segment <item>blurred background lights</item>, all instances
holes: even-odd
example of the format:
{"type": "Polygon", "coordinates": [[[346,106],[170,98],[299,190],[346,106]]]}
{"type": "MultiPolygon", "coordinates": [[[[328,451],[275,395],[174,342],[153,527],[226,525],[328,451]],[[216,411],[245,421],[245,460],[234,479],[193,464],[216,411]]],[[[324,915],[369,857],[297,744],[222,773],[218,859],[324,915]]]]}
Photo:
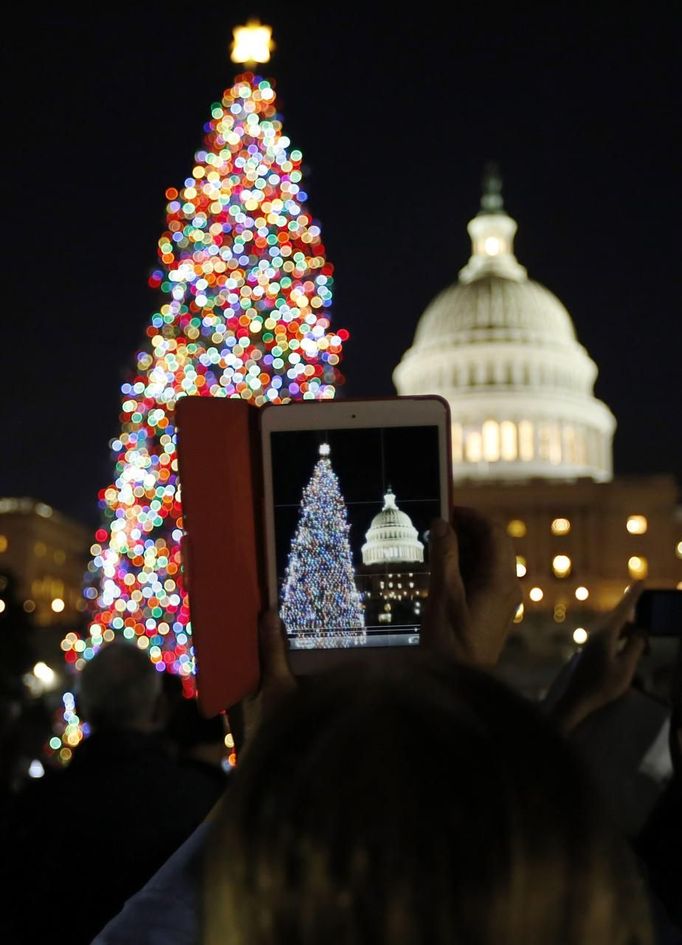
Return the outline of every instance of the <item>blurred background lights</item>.
{"type": "Polygon", "coordinates": [[[51,602],[51,607],[52,611],[56,613],[60,613],[64,611],[65,607],[65,603],[62,598],[56,597],[51,602]]]}
{"type": "Polygon", "coordinates": [[[682,559],[682,541],[678,541],[676,545],[675,552],[676,556],[681,559],[682,559]]]}
{"type": "Polygon", "coordinates": [[[552,561],[552,569],[555,576],[559,578],[563,578],[569,575],[571,571],[572,565],[570,557],[566,555],[561,554],[559,555],[555,555],[552,561]]]}
{"type": "Polygon", "coordinates": [[[525,576],[527,572],[526,560],[523,556],[517,555],[516,558],[516,573],[517,577],[521,578],[525,576]]]}
{"type": "Polygon", "coordinates": [[[34,758],[31,762],[28,768],[28,774],[30,778],[35,779],[41,778],[44,776],[45,772],[44,768],[40,760],[34,758]]]}
{"type": "Polygon", "coordinates": [[[577,627],[573,633],[573,641],[578,645],[582,645],[586,643],[588,638],[588,633],[585,629],[581,627],[577,627]]]}
{"type": "Polygon", "coordinates": [[[551,524],[551,532],[555,535],[564,535],[569,533],[571,528],[571,522],[566,518],[559,517],[553,520],[551,524]]]}
{"type": "Polygon", "coordinates": [[[522,520],[516,519],[508,521],[507,528],[507,533],[510,537],[517,538],[521,538],[525,536],[527,532],[526,524],[522,520]]]}
{"type": "Polygon", "coordinates": [[[2,613],[5,611],[6,607],[5,601],[1,599],[0,600],[0,613],[2,613]]]}
{"type": "Polygon", "coordinates": [[[518,607],[514,616],[513,621],[516,624],[520,623],[523,621],[525,609],[523,603],[520,603],[518,607]]]}
{"type": "Polygon", "coordinates": [[[578,586],[575,591],[575,596],[577,600],[582,601],[587,600],[589,596],[589,590],[583,586],[578,586]]]}
{"type": "Polygon", "coordinates": [[[649,525],[647,519],[644,515],[632,515],[627,518],[626,526],[627,530],[630,534],[637,535],[645,534],[649,525]]]}
{"type": "Polygon", "coordinates": [[[530,589],[529,594],[530,600],[534,602],[539,602],[544,598],[544,594],[541,588],[537,586],[530,589]]]}
{"type": "Polygon", "coordinates": [[[646,558],[642,556],[631,556],[628,560],[628,571],[631,578],[639,580],[646,578],[648,571],[648,563],[646,558]]]}
{"type": "Polygon", "coordinates": [[[34,665],[33,670],[35,677],[47,687],[52,686],[56,679],[56,674],[46,663],[39,661],[34,665]]]}

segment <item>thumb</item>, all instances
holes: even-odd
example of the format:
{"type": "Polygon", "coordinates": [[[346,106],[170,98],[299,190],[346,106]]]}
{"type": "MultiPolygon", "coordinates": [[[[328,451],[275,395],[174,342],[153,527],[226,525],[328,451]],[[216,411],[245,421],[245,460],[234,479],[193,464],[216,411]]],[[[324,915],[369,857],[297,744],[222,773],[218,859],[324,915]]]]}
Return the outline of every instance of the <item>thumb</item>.
{"type": "Polygon", "coordinates": [[[601,632],[608,640],[613,649],[617,645],[626,623],[632,620],[636,603],[643,589],[643,582],[635,581],[625,591],[620,601],[609,615],[602,628],[601,632]]]}
{"type": "Polygon", "coordinates": [[[647,646],[647,641],[645,636],[640,633],[631,633],[628,637],[625,644],[617,657],[623,672],[623,682],[629,687],[635,674],[639,662],[647,646]]]}
{"type": "Polygon", "coordinates": [[[464,626],[467,621],[466,598],[459,563],[459,548],[456,533],[446,520],[438,519],[432,523],[429,536],[430,572],[429,592],[425,616],[422,627],[422,643],[429,648],[447,650],[452,646],[451,624],[464,626]]]}

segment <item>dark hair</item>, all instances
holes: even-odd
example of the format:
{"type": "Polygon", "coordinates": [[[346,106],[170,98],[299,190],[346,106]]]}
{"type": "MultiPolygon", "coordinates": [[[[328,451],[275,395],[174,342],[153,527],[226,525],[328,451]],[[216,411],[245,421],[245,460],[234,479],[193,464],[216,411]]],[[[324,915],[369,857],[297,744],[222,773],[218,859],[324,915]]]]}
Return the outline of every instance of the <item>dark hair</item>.
{"type": "Polygon", "coordinates": [[[646,912],[630,861],[612,835],[586,775],[562,739],[529,704],[492,678],[469,668],[438,665],[427,658],[380,672],[360,667],[330,674],[292,696],[255,736],[237,770],[227,803],[214,825],[207,853],[205,883],[205,942],[253,945],[501,945],[612,945],[650,941],[646,912]]]}

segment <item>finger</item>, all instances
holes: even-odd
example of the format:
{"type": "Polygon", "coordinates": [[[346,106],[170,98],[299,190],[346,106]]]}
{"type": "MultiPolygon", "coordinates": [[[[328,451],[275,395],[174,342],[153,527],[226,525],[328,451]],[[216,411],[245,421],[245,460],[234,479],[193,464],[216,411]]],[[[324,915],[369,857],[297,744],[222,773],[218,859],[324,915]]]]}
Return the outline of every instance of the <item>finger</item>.
{"type": "Polygon", "coordinates": [[[478,584],[484,583],[492,562],[491,547],[492,541],[490,523],[488,519],[475,510],[467,507],[457,506],[453,508],[453,525],[457,538],[460,556],[460,571],[465,587],[469,589],[478,584]]]}
{"type": "Polygon", "coordinates": [[[616,658],[620,664],[623,674],[623,680],[624,688],[629,688],[633,679],[640,659],[645,651],[647,643],[646,639],[642,634],[633,633],[627,639],[623,648],[616,658]]]}
{"type": "Polygon", "coordinates": [[[425,616],[422,626],[422,645],[434,649],[447,650],[451,648],[452,624],[463,626],[467,618],[465,593],[459,566],[459,549],[456,535],[451,526],[444,520],[438,519],[432,523],[429,536],[430,570],[429,594],[425,616]]]}
{"type": "Polygon", "coordinates": [[[611,652],[615,653],[618,642],[627,623],[633,620],[636,603],[643,589],[643,582],[639,581],[629,586],[626,590],[621,600],[611,613],[603,625],[600,632],[603,637],[608,641],[611,652]]]}
{"type": "Polygon", "coordinates": [[[499,523],[488,518],[475,510],[465,507],[455,507],[453,514],[453,523],[460,549],[460,569],[467,594],[468,604],[472,605],[472,594],[488,594],[491,582],[508,585],[517,584],[516,569],[516,554],[514,546],[506,531],[499,523]]]}

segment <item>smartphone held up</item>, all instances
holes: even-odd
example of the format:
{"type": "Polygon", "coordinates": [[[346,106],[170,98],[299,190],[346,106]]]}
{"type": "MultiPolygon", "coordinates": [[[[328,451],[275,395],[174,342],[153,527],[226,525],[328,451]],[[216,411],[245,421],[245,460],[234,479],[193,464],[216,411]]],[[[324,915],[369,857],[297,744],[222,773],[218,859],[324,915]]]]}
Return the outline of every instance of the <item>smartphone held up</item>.
{"type": "Polygon", "coordinates": [[[646,589],[642,591],[636,605],[635,622],[640,629],[645,630],[650,637],[678,637],[682,640],[682,589],[646,589]]]}

